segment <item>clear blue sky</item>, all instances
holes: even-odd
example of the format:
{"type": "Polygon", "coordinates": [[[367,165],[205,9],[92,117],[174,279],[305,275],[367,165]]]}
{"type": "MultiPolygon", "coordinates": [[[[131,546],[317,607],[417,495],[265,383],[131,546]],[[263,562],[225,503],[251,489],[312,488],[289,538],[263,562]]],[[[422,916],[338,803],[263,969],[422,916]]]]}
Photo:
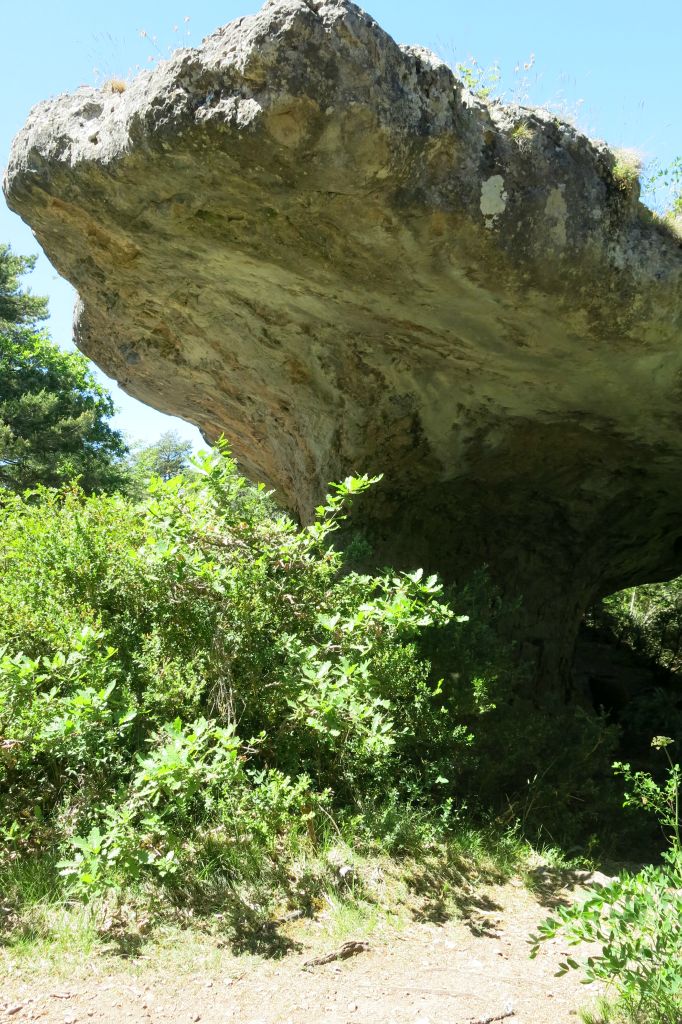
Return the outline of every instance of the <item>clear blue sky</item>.
{"type": "MultiPolygon", "coordinates": [[[[494,0],[483,3],[456,3],[445,0],[368,0],[366,8],[399,42],[424,44],[453,63],[474,56],[483,67],[499,61],[508,95],[520,100],[565,110],[591,136],[605,139],[613,145],[637,149],[646,160],[658,159],[665,165],[682,153],[680,106],[682,102],[682,0],[658,0],[644,5],[627,0],[576,0],[572,3],[494,0]],[[524,73],[531,54],[535,55],[534,67],[524,73]]],[[[255,0],[206,0],[192,3],[170,0],[118,0],[111,4],[82,0],[2,0],[0,47],[2,90],[0,101],[0,161],[4,166],[12,137],[20,129],[32,105],[46,97],[113,77],[127,77],[175,44],[194,45],[220,25],[259,8],[255,0]]],[[[52,336],[61,344],[70,344],[73,292],[42,255],[31,282],[34,292],[50,296],[52,336]]],[[[198,443],[197,430],[144,407],[112,386],[120,411],[115,424],[134,437],[153,441],[163,430],[176,429],[198,443]]],[[[0,202],[0,241],[9,242],[16,252],[26,254],[40,251],[29,229],[0,202]]]]}

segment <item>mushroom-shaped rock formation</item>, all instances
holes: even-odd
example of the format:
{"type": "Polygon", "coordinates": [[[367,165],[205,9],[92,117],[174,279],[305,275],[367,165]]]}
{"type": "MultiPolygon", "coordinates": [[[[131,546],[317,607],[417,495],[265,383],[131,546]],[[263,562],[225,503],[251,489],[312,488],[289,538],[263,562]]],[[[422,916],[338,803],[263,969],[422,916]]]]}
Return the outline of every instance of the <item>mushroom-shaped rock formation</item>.
{"type": "Polygon", "coordinates": [[[536,652],[539,682],[550,687],[565,675],[582,610],[601,592],[682,572],[682,244],[638,202],[638,185],[620,176],[613,153],[545,112],[485,103],[467,91],[442,61],[421,48],[398,46],[369,16],[347,0],[270,0],[257,15],[240,19],[129,83],[125,89],[83,88],[36,106],[13,146],[5,183],[8,204],[29,223],[55,266],[79,291],[75,336],[79,347],[137,398],[196,423],[210,441],[225,432],[247,473],[270,483],[292,510],[307,519],[331,480],[353,471],[384,472],[385,480],[364,503],[365,519],[380,558],[402,566],[423,564],[453,578],[485,563],[508,593],[524,595],[524,649],[536,652]]]}

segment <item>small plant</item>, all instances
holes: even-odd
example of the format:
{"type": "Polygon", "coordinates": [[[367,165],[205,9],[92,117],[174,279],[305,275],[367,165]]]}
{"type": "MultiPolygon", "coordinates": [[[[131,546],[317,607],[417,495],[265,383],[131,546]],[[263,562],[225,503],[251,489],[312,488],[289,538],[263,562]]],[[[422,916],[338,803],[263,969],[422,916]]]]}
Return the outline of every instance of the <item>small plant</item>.
{"type": "Polygon", "coordinates": [[[623,776],[632,787],[632,792],[625,795],[624,806],[641,807],[655,815],[666,835],[669,846],[666,857],[674,856],[679,857],[682,853],[682,844],[680,832],[680,817],[679,792],[682,781],[682,767],[678,764],[674,764],[667,748],[673,744],[673,740],[668,736],[654,736],[651,742],[652,748],[664,751],[669,766],[665,783],[660,785],[646,772],[632,772],[629,764],[618,762],[613,765],[615,773],[623,776]]]}
{"type": "Polygon", "coordinates": [[[680,841],[679,790],[682,779],[682,768],[673,762],[667,749],[672,743],[669,737],[657,736],[652,741],[653,747],[664,751],[668,764],[666,781],[659,785],[647,772],[633,772],[628,764],[616,763],[614,768],[632,787],[625,797],[624,806],[638,806],[653,813],[663,828],[669,844],[661,866],[649,866],[635,874],[625,873],[608,885],[590,889],[585,900],[575,906],[559,909],[557,917],[548,919],[539,926],[537,935],[531,937],[531,958],[536,956],[540,943],[562,933],[570,944],[601,943],[601,952],[582,961],[569,957],[560,966],[557,977],[573,969],[582,969],[587,982],[603,981],[614,989],[616,998],[610,1010],[635,1024],[679,1024],[682,1007],[682,856],[680,841]]]}
{"type": "Polygon", "coordinates": [[[527,121],[521,119],[514,127],[511,132],[511,137],[521,149],[527,148],[530,144],[533,138],[533,132],[527,121]]]}
{"type": "Polygon", "coordinates": [[[115,94],[122,94],[126,89],[126,83],[123,79],[113,78],[106,82],[104,88],[105,90],[115,94]]]}
{"type": "Polygon", "coordinates": [[[474,57],[469,57],[466,61],[456,63],[455,72],[470,92],[484,100],[494,99],[494,91],[501,81],[501,72],[499,64],[495,62],[488,67],[483,67],[474,57]]]}
{"type": "Polygon", "coordinates": [[[638,184],[643,163],[641,155],[634,149],[616,149],[614,153],[615,160],[612,170],[613,179],[622,191],[632,193],[638,184]]]}

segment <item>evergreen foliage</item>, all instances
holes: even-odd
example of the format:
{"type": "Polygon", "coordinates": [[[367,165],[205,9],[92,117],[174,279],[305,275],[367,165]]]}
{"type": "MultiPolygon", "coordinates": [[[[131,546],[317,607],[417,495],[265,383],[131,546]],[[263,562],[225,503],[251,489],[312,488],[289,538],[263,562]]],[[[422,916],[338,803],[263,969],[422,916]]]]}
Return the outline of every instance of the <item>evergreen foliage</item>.
{"type": "Polygon", "coordinates": [[[35,267],[36,258],[19,256],[12,253],[10,247],[0,244],[0,326],[13,325],[24,325],[32,327],[47,318],[47,299],[43,297],[35,297],[21,287],[20,278],[35,267]]]}
{"type": "Polygon", "coordinates": [[[34,265],[32,259],[14,256],[7,247],[0,247],[0,486],[19,491],[38,485],[58,486],[78,477],[85,491],[112,490],[123,486],[125,479],[123,459],[126,447],[121,434],[110,427],[108,420],[114,412],[111,396],[96,381],[85,358],[79,354],[62,352],[36,324],[47,315],[46,302],[21,289],[19,276],[34,265]]]}
{"type": "Polygon", "coordinates": [[[129,454],[129,492],[139,497],[143,496],[151,477],[157,476],[166,481],[191,470],[190,461],[193,450],[192,443],[181,437],[177,431],[166,431],[154,443],[134,446],[129,454]]]}

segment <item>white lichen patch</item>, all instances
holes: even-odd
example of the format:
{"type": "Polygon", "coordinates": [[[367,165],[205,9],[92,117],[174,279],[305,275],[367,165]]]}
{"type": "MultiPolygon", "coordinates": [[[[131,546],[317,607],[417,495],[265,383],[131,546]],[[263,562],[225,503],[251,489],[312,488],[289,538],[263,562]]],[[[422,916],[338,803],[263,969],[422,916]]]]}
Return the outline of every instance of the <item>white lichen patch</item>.
{"type": "Polygon", "coordinates": [[[565,246],[567,238],[566,229],[567,206],[564,194],[564,184],[550,190],[545,206],[545,213],[549,223],[548,237],[557,245],[561,247],[565,246]]]}
{"type": "Polygon", "coordinates": [[[485,220],[485,226],[490,229],[494,227],[495,222],[498,216],[503,213],[506,207],[507,194],[504,190],[504,178],[500,175],[493,175],[482,183],[481,189],[480,208],[485,220]]]}

